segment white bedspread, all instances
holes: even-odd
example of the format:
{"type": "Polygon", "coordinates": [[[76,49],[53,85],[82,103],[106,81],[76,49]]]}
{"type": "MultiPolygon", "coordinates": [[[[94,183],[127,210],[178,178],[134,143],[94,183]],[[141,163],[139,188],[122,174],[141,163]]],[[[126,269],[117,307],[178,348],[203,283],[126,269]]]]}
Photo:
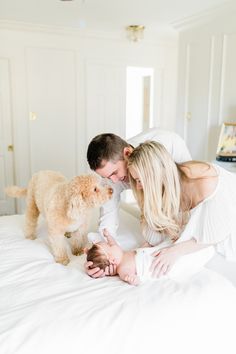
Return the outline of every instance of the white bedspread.
{"type": "MultiPolygon", "coordinates": [[[[18,216],[0,217],[0,354],[58,354],[63,353],[76,354],[80,353],[87,354],[139,354],[143,353],[178,354],[195,354],[236,353],[235,327],[236,311],[236,289],[229,280],[209,269],[203,269],[185,283],[179,283],[166,279],[148,282],[138,287],[131,286],[121,281],[116,277],[108,277],[94,280],[88,277],[83,270],[84,257],[74,257],[67,267],[56,263],[43,239],[45,232],[44,226],[39,230],[42,238],[33,242],[23,238],[23,216],[18,216]]],[[[137,234],[137,226],[132,217],[123,212],[120,233],[120,243],[127,248],[134,247],[137,242],[130,232],[129,227],[137,234]]]]}

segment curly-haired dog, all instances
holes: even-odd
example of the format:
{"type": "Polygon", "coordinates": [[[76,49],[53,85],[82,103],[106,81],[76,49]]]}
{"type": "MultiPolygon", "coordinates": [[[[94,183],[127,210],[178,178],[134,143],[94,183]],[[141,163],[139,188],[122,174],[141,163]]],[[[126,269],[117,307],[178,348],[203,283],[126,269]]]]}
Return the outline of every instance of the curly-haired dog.
{"type": "Polygon", "coordinates": [[[25,237],[29,239],[36,239],[36,229],[38,217],[40,213],[46,218],[50,243],[56,261],[65,265],[69,263],[69,257],[67,251],[67,244],[64,236],[65,232],[71,232],[71,239],[72,253],[76,255],[80,250],[87,232],[87,222],[90,209],[101,205],[110,199],[112,195],[112,189],[107,186],[103,186],[99,183],[99,179],[94,175],[75,176],[71,181],[67,181],[65,177],[59,173],[52,171],[41,171],[33,175],[30,181],[27,189],[14,186],[6,188],[7,195],[11,197],[21,197],[26,196],[27,200],[25,228],[25,237]]]}

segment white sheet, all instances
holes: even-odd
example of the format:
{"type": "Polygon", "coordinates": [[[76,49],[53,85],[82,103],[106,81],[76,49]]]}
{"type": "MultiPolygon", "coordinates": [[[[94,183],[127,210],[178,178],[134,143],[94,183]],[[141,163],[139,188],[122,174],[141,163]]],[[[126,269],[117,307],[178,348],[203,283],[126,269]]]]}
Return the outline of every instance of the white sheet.
{"type": "MultiPolygon", "coordinates": [[[[22,232],[23,216],[0,217],[0,354],[54,354],[66,353],[140,354],[145,352],[166,354],[179,353],[184,354],[235,353],[234,327],[231,321],[236,319],[236,289],[226,278],[209,269],[202,270],[186,283],[178,283],[167,279],[148,282],[138,287],[133,287],[121,281],[116,277],[109,277],[95,280],[88,277],[83,270],[84,257],[74,257],[67,267],[56,263],[44,241],[45,227],[39,229],[41,239],[35,241],[25,240],[22,232]]],[[[136,246],[137,240],[133,235],[138,235],[137,220],[125,212],[121,212],[121,224],[119,239],[122,246],[128,249],[136,246]]]]}

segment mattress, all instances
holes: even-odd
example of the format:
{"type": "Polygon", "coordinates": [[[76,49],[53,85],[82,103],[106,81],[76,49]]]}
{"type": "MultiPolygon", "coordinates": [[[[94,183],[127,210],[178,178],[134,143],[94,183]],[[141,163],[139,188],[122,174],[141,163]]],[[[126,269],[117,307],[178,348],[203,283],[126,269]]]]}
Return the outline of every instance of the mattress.
{"type": "MultiPolygon", "coordinates": [[[[169,279],[161,279],[145,283],[137,287],[124,283],[117,277],[109,277],[94,279],[88,277],[84,270],[84,256],[77,257],[73,256],[68,266],[55,263],[47,243],[46,228],[43,220],[38,227],[39,238],[34,241],[26,240],[23,235],[24,216],[20,215],[0,217],[0,354],[54,354],[67,353],[140,354],[145,352],[166,354],[179,353],[225,353],[230,354],[235,352],[234,328],[231,323],[236,317],[236,309],[235,266],[226,262],[220,257],[214,257],[207,265],[185,282],[179,283],[169,279]]],[[[121,211],[118,241],[125,250],[136,247],[141,241],[137,219],[125,211],[121,211]]],[[[91,230],[95,230],[97,225],[92,225],[91,230]]]]}

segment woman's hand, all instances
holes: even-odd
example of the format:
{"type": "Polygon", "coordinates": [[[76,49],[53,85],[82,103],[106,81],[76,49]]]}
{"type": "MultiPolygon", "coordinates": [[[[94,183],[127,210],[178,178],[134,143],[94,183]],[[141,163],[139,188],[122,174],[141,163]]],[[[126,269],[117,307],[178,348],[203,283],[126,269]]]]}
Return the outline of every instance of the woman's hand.
{"type": "Polygon", "coordinates": [[[168,247],[157,251],[152,254],[153,257],[155,257],[151,265],[150,270],[152,273],[152,277],[160,277],[168,273],[176,261],[181,255],[179,252],[178,248],[174,245],[169,247],[168,247]]]}

